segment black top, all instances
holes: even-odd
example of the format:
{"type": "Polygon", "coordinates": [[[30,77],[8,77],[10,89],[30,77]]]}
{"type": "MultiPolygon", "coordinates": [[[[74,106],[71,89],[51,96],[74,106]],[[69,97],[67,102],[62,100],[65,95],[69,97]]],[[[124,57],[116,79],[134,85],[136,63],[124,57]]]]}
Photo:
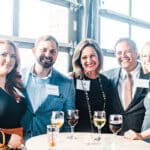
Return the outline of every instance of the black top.
{"type": "MultiPolygon", "coordinates": [[[[26,104],[24,99],[22,99],[18,104],[14,98],[1,88],[0,89],[0,128],[14,128],[22,126],[20,124],[21,119],[24,114],[26,110],[26,104]]],[[[0,134],[0,141],[2,140],[0,134]]]]}
{"type": "MultiPolygon", "coordinates": [[[[76,89],[76,108],[79,109],[79,121],[75,128],[75,131],[84,132],[90,132],[91,131],[90,120],[88,111],[88,107],[86,98],[85,93],[83,90],[80,90],[76,89]]],[[[92,117],[93,115],[93,111],[100,110],[104,110],[104,99],[102,95],[102,92],[100,86],[99,78],[95,79],[90,79],[87,77],[83,78],[86,80],[90,80],[90,91],[88,91],[88,94],[91,107],[92,113],[92,117]]],[[[111,87],[109,82],[105,76],[104,75],[100,75],[101,80],[102,84],[103,90],[106,96],[106,109],[105,109],[107,117],[107,122],[105,126],[104,128],[103,126],[102,132],[109,132],[108,125],[108,119],[111,112],[111,108],[110,110],[111,104],[111,87]]],[[[94,132],[97,132],[97,128],[95,126],[94,128],[94,124],[91,125],[93,125],[94,129],[94,132]]],[[[75,88],[76,86],[76,78],[74,78],[75,84],[75,88]]],[[[92,122],[93,123],[93,119],[92,122]]]]}

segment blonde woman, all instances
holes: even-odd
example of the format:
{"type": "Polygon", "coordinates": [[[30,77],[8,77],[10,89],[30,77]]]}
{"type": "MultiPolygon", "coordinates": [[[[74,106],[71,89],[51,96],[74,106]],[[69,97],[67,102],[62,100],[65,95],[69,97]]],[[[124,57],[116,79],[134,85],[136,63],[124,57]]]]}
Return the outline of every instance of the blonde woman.
{"type": "MultiPolygon", "coordinates": [[[[146,110],[144,119],[142,127],[142,132],[140,133],[138,133],[132,130],[130,130],[125,133],[125,137],[131,139],[136,139],[147,140],[145,141],[150,142],[150,93],[148,93],[144,100],[144,105],[146,110]]],[[[148,41],[148,43],[147,41],[143,47],[141,54],[141,60],[144,73],[146,74],[150,73],[150,41],[148,41]]]]}

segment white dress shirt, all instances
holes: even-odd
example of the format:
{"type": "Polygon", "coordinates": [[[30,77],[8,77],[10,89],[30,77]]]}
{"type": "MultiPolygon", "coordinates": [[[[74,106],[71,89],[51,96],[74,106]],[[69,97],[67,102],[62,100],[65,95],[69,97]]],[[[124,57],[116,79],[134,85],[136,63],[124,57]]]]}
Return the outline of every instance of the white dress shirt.
{"type": "MultiPolygon", "coordinates": [[[[118,91],[121,102],[123,106],[123,108],[125,108],[124,95],[124,89],[125,85],[124,87],[127,72],[123,69],[121,71],[118,87],[118,91]]],[[[135,79],[139,78],[140,74],[140,63],[138,63],[137,67],[132,71],[130,73],[132,77],[132,100],[135,94],[136,90],[136,88],[137,88],[135,83],[135,79]]]]}

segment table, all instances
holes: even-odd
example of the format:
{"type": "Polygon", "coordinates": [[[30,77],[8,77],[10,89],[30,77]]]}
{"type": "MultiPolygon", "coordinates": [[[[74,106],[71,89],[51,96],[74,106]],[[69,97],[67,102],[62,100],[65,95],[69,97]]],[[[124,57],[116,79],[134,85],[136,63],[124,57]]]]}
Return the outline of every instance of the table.
{"type": "MultiPolygon", "coordinates": [[[[102,140],[99,142],[94,143],[90,143],[91,139],[95,137],[98,135],[96,133],[90,134],[92,133],[75,133],[75,137],[77,137],[77,139],[73,140],[66,138],[71,134],[69,133],[60,133],[58,139],[57,146],[56,150],[135,150],[133,149],[140,150],[150,150],[150,144],[140,140],[130,140],[126,139],[122,136],[120,136],[109,134],[102,134],[102,140]],[[115,141],[115,145],[114,143],[115,141]],[[91,137],[92,135],[92,138],[91,137]]],[[[27,150],[48,150],[47,141],[47,137],[45,133],[44,135],[36,136],[31,138],[27,140],[25,144],[27,148],[27,150]]]]}

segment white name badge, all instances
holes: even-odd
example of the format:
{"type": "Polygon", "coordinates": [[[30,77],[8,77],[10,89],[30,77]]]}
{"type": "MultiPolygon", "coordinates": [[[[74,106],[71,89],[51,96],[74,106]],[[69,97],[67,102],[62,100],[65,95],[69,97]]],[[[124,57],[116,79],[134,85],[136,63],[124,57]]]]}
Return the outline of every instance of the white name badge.
{"type": "Polygon", "coordinates": [[[76,89],[89,91],[90,89],[90,80],[81,80],[77,79],[76,89]]]}
{"type": "Polygon", "coordinates": [[[51,85],[47,84],[46,86],[46,90],[48,95],[52,95],[59,96],[59,87],[55,85],[51,85]]]}
{"type": "Polygon", "coordinates": [[[147,79],[135,79],[135,85],[136,87],[145,88],[149,88],[149,80],[147,79]]]}

